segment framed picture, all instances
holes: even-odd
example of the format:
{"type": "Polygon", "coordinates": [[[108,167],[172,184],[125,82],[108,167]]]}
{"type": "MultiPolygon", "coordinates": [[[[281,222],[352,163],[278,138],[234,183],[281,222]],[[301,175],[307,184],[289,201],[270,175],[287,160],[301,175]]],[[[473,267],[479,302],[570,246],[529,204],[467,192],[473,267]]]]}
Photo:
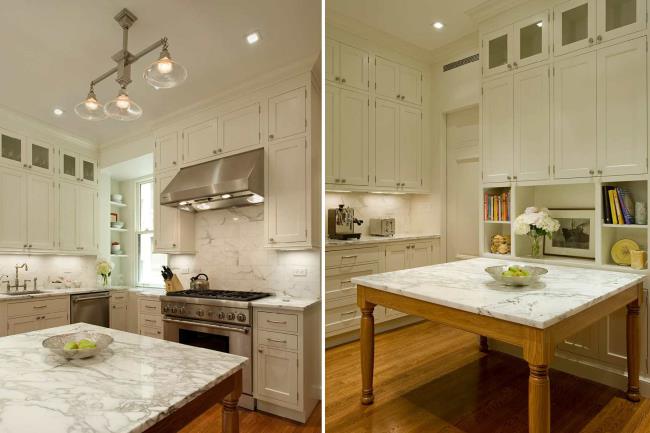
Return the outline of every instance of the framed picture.
{"type": "Polygon", "coordinates": [[[550,255],[555,255],[590,258],[595,258],[595,210],[583,210],[549,209],[549,215],[560,222],[560,229],[554,233],[552,238],[546,237],[544,245],[544,253],[550,255]]]}
{"type": "Polygon", "coordinates": [[[118,213],[112,212],[110,214],[111,218],[111,222],[115,222],[119,220],[119,218],[118,213]]]}

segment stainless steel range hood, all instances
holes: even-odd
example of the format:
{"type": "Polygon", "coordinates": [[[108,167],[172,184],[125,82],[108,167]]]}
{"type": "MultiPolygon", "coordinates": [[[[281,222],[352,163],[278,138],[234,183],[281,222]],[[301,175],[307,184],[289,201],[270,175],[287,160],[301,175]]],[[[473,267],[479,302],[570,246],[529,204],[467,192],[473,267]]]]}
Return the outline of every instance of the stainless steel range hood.
{"type": "Polygon", "coordinates": [[[245,206],[264,202],[264,149],[255,150],[227,157],[184,168],[178,173],[161,193],[160,204],[175,207],[188,211],[197,211],[227,208],[237,206],[245,206]]]}

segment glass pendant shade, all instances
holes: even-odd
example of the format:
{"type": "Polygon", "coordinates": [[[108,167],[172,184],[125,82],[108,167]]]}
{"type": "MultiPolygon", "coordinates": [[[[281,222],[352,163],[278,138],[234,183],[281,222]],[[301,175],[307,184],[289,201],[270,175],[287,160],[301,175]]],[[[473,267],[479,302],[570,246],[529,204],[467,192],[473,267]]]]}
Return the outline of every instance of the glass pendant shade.
{"type": "Polygon", "coordinates": [[[186,68],[172,60],[167,50],[163,49],[159,59],[148,67],[143,74],[147,83],[157,89],[164,88],[171,88],[179,85],[185,81],[187,77],[187,72],[186,68]]]}
{"type": "Polygon", "coordinates": [[[129,121],[136,120],[142,116],[142,109],[134,101],[130,99],[126,91],[123,87],[116,98],[107,103],[104,107],[105,114],[109,117],[116,120],[129,121]]]}
{"type": "Polygon", "coordinates": [[[95,121],[102,120],[106,118],[106,114],[102,105],[98,102],[96,98],[93,90],[91,89],[86,99],[75,106],[74,110],[77,115],[83,119],[95,121]]]}

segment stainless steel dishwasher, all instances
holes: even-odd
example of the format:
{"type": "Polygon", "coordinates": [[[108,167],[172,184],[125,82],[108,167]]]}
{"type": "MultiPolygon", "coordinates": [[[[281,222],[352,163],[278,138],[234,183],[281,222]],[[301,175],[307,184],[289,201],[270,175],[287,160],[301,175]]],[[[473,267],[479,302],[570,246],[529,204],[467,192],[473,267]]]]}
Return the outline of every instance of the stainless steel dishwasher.
{"type": "Polygon", "coordinates": [[[109,303],[110,295],[108,291],[101,291],[82,294],[70,295],[70,305],[71,323],[83,322],[105,327],[109,327],[109,303]]]}

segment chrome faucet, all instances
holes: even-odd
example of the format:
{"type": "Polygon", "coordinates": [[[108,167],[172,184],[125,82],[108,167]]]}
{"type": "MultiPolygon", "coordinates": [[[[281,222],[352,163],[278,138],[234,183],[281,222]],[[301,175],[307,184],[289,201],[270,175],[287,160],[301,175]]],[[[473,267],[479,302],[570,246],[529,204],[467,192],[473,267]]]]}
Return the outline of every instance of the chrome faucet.
{"type": "Polygon", "coordinates": [[[15,279],[15,283],[12,287],[9,283],[7,287],[9,292],[13,286],[17,291],[21,286],[23,290],[27,290],[27,280],[24,280],[23,284],[21,285],[20,286],[19,277],[19,269],[24,268],[26,272],[27,271],[29,270],[27,263],[23,263],[22,265],[15,265],[16,274],[15,279]]]}

